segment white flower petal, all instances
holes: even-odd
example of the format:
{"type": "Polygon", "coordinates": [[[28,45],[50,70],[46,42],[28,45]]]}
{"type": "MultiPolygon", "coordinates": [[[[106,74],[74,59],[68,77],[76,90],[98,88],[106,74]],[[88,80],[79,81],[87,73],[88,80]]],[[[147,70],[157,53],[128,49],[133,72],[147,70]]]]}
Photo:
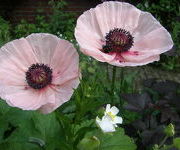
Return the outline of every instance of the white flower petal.
{"type": "Polygon", "coordinates": [[[96,122],[98,125],[101,121],[102,120],[98,117],[96,117],[96,122]]]}
{"type": "Polygon", "coordinates": [[[102,120],[98,117],[96,117],[96,122],[97,124],[101,129],[104,133],[109,132],[114,132],[115,130],[115,126],[117,126],[113,124],[111,120],[108,116],[104,116],[103,115],[102,120]]]}
{"type": "Polygon", "coordinates": [[[107,114],[103,116],[102,119],[102,120],[106,120],[110,122],[112,122],[112,118],[107,114]]]}
{"type": "Polygon", "coordinates": [[[100,121],[98,125],[99,125],[102,131],[106,133],[107,132],[114,132],[115,131],[115,127],[108,119],[104,119],[100,121]]]}
{"type": "Polygon", "coordinates": [[[123,120],[122,117],[116,116],[113,121],[113,123],[118,124],[122,124],[123,120]]]}
{"type": "Polygon", "coordinates": [[[119,109],[117,107],[113,106],[110,110],[113,115],[117,115],[119,111],[119,109]]]}
{"type": "Polygon", "coordinates": [[[106,111],[105,109],[106,114],[108,112],[110,112],[111,108],[110,109],[111,105],[109,104],[106,105],[106,111]]]}

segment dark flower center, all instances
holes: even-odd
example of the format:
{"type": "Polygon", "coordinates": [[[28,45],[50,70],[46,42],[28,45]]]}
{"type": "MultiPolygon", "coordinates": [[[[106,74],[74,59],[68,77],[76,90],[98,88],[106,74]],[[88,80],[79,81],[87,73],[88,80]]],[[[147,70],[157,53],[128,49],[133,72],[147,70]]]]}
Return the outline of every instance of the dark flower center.
{"type": "Polygon", "coordinates": [[[52,69],[46,65],[42,64],[37,64],[39,63],[31,65],[26,73],[26,80],[29,86],[35,89],[41,89],[45,87],[49,84],[51,83],[52,79],[52,69]]]}
{"type": "Polygon", "coordinates": [[[102,49],[104,53],[115,52],[119,52],[119,53],[127,51],[132,47],[134,42],[133,39],[132,35],[127,31],[123,29],[119,28],[114,28],[116,29],[110,30],[110,31],[105,37],[105,45],[103,45],[103,49],[102,49]]]}

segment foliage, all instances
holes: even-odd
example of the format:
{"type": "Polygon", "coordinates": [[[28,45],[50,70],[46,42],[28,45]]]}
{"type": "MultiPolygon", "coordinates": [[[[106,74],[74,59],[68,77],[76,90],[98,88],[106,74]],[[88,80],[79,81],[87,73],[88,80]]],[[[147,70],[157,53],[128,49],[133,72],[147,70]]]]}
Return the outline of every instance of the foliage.
{"type": "Polygon", "coordinates": [[[69,12],[65,12],[66,9],[68,4],[64,0],[56,1],[53,0],[48,3],[51,5],[53,12],[53,13],[50,17],[50,22],[49,26],[51,30],[51,34],[52,33],[56,35],[57,35],[57,31],[58,32],[62,34],[70,40],[70,39],[74,39],[74,30],[76,21],[74,13],[69,12]]]}
{"type": "Polygon", "coordinates": [[[70,40],[74,39],[74,35],[75,19],[74,14],[69,12],[65,12],[66,7],[67,9],[67,4],[64,0],[56,1],[53,0],[49,2],[49,4],[52,8],[52,15],[49,16],[49,21],[47,24],[47,20],[44,15],[43,17],[40,13],[44,10],[40,11],[40,10],[36,13],[39,13],[35,19],[35,23],[30,23],[25,20],[21,20],[21,22],[14,27],[13,33],[13,37],[15,38],[19,38],[24,37],[32,33],[50,33],[54,34],[58,36],[63,35],[64,38],[70,40]]]}
{"type": "Polygon", "coordinates": [[[141,9],[152,13],[171,34],[172,37],[174,42],[174,46],[172,50],[170,50],[172,51],[167,53],[167,56],[162,56],[161,61],[157,63],[155,63],[155,65],[167,70],[174,70],[178,71],[180,67],[179,57],[180,53],[180,45],[179,41],[180,29],[180,25],[179,21],[180,15],[180,10],[179,3],[177,0],[173,0],[169,1],[170,0],[165,0],[153,1],[144,0],[138,2],[137,7],[141,9]]]}
{"type": "Polygon", "coordinates": [[[114,135],[104,135],[99,128],[99,131],[94,123],[94,119],[97,114],[95,112],[97,108],[101,106],[104,101],[101,101],[101,98],[94,95],[98,91],[96,87],[89,89],[90,85],[94,85],[95,83],[88,81],[83,83],[75,93],[73,100],[72,100],[65,104],[56,112],[46,115],[39,114],[38,112],[24,111],[14,108],[9,107],[2,101],[0,101],[0,123],[0,148],[5,150],[9,150],[13,148],[18,150],[25,149],[34,150],[38,150],[42,149],[47,150],[60,150],[62,146],[64,150],[68,150],[79,149],[79,142],[82,141],[85,136],[85,134],[90,133],[95,136],[99,138],[101,143],[100,146],[102,150],[115,149],[123,148],[125,150],[134,150],[136,146],[133,143],[131,139],[127,136],[125,136],[123,130],[119,129],[114,135]],[[105,142],[108,137],[109,145],[105,142]],[[118,146],[112,146],[117,142],[118,146]],[[126,144],[122,142],[120,142],[126,140],[126,144]],[[131,149],[128,147],[131,146],[131,149]]]}
{"type": "MultiPolygon", "coordinates": [[[[112,133],[103,133],[99,130],[95,130],[91,132],[87,133],[87,135],[85,137],[93,138],[94,135],[98,140],[99,138],[100,143],[98,148],[100,148],[97,150],[135,150],[136,148],[136,146],[130,138],[124,134],[124,132],[122,128],[118,128],[116,132],[112,133]]],[[[91,150],[93,150],[92,148],[91,150]]]]}
{"type": "Polygon", "coordinates": [[[22,21],[13,28],[15,28],[13,32],[14,38],[18,38],[25,37],[32,33],[44,33],[49,32],[49,25],[50,24],[46,23],[44,16],[42,16],[38,15],[35,20],[36,23],[30,23],[25,20],[20,20],[22,21]]]}
{"type": "MultiPolygon", "coordinates": [[[[110,86],[113,76],[112,71],[112,67],[107,64],[100,63],[88,56],[80,54],[80,64],[82,75],[81,83],[79,87],[75,92],[71,100],[61,106],[57,111],[47,115],[42,115],[37,112],[27,111],[23,111],[16,108],[10,108],[2,99],[0,102],[0,149],[7,150],[86,150],[136,150],[135,141],[138,150],[145,150],[149,149],[158,150],[168,149],[170,145],[179,148],[180,124],[180,120],[179,116],[180,112],[180,84],[172,81],[160,81],[153,79],[145,80],[142,93],[134,93],[135,89],[134,82],[137,72],[129,73],[123,68],[118,69],[119,74],[117,75],[113,93],[110,86]],[[120,113],[123,118],[123,125],[114,133],[103,133],[97,127],[95,123],[95,117],[103,114],[104,105],[110,103],[115,105],[120,109],[120,113]],[[168,137],[162,145],[161,142],[168,134],[168,137]],[[172,133],[172,125],[174,128],[174,133],[172,133]],[[134,137],[134,141],[130,138],[134,137]],[[169,136],[174,135],[174,137],[169,136]],[[87,145],[92,145],[87,147],[87,145]]],[[[78,50],[78,45],[73,36],[76,19],[73,14],[66,11],[68,5],[64,0],[56,1],[51,0],[50,4],[53,10],[53,14],[49,16],[50,20],[47,24],[46,18],[40,14],[36,18],[35,23],[30,23],[25,20],[13,27],[6,21],[0,18],[0,45],[4,44],[11,39],[23,37],[32,33],[49,32],[55,34],[63,39],[70,40],[78,50]]],[[[157,65],[168,70],[173,70],[177,71],[180,66],[179,55],[180,44],[179,43],[180,28],[179,17],[179,7],[176,0],[168,1],[169,0],[152,1],[142,0],[137,6],[142,9],[153,13],[166,28],[171,32],[175,45],[173,51],[167,54],[174,57],[163,56],[161,60],[157,65]]]]}
{"type": "MultiPolygon", "coordinates": [[[[120,128],[117,132],[112,135],[109,134],[105,135],[102,132],[95,124],[95,118],[100,114],[104,104],[110,103],[112,98],[110,93],[109,82],[105,75],[107,75],[105,67],[103,64],[98,65],[96,61],[89,57],[85,56],[81,56],[82,58],[81,67],[83,75],[79,88],[75,91],[73,96],[71,100],[61,106],[57,111],[52,113],[48,115],[42,115],[37,112],[25,111],[14,108],[7,106],[4,101],[0,101],[0,149],[11,150],[12,148],[20,150],[25,148],[31,150],[37,150],[41,149],[48,150],[61,150],[61,146],[65,150],[77,150],[83,148],[78,146],[83,144],[83,139],[87,137],[88,133],[97,137],[100,141],[100,149],[104,150],[113,149],[117,149],[122,148],[125,150],[135,150],[136,147],[132,141],[128,136],[124,135],[124,131],[120,128]],[[112,146],[116,144],[117,142],[118,146],[112,146]],[[97,71],[101,68],[101,72],[97,71]],[[104,142],[107,140],[109,141],[108,143],[104,142]],[[125,140],[127,142],[121,142],[125,140]],[[118,141],[119,138],[120,144],[118,141]],[[131,149],[128,147],[131,146],[131,149]]],[[[118,103],[118,95],[116,95],[115,98],[118,103]]],[[[119,89],[115,88],[116,92],[117,93],[119,89]]],[[[127,83],[130,83],[127,78],[127,83]]]]}
{"type": "Polygon", "coordinates": [[[1,123],[0,139],[0,148],[5,150],[9,150],[14,148],[19,150],[28,148],[29,150],[36,149],[38,150],[42,148],[40,147],[45,147],[48,145],[54,145],[55,143],[51,144],[51,140],[55,138],[59,140],[61,140],[61,138],[59,134],[55,134],[60,131],[60,127],[57,121],[56,122],[55,114],[53,113],[49,115],[42,115],[36,112],[28,112],[23,111],[13,108],[11,108],[6,105],[1,100],[1,104],[0,106],[6,111],[1,111],[1,115],[0,119],[1,123]]]}
{"type": "MultiPolygon", "coordinates": [[[[127,103],[124,107],[125,109],[139,113],[141,117],[141,118],[136,120],[132,123],[131,123],[133,127],[134,128],[140,132],[139,136],[141,137],[143,145],[150,145],[157,144],[161,142],[165,136],[165,133],[169,137],[173,135],[174,135],[174,131],[172,131],[173,133],[171,133],[170,129],[172,129],[172,125],[170,125],[164,129],[165,125],[171,123],[175,124],[175,126],[179,124],[180,120],[179,115],[179,96],[180,96],[178,92],[180,88],[180,84],[172,81],[158,81],[154,79],[149,79],[144,82],[145,88],[144,93],[130,94],[122,94],[122,96],[127,102],[127,103]]],[[[175,131],[176,132],[175,136],[178,136],[179,130],[177,127],[175,131]]]]}
{"type": "Polygon", "coordinates": [[[151,13],[156,17],[154,18],[158,18],[158,19],[169,31],[173,31],[173,23],[177,21],[178,18],[176,18],[180,15],[179,4],[178,6],[179,2],[175,0],[168,1],[170,0],[162,0],[156,1],[158,0],[153,1],[143,0],[144,1],[140,1],[137,6],[139,9],[147,11],[151,13]]]}
{"type": "Polygon", "coordinates": [[[180,138],[175,138],[173,141],[174,146],[178,149],[180,149],[180,138]]]}
{"type": "Polygon", "coordinates": [[[4,20],[1,16],[0,19],[0,46],[1,46],[7,42],[10,41],[11,38],[10,33],[11,27],[8,21],[4,20]]]}
{"type": "Polygon", "coordinates": [[[14,34],[15,38],[19,38],[24,37],[30,34],[35,32],[36,31],[36,27],[35,24],[30,24],[25,20],[21,20],[21,22],[15,27],[14,34]]]}

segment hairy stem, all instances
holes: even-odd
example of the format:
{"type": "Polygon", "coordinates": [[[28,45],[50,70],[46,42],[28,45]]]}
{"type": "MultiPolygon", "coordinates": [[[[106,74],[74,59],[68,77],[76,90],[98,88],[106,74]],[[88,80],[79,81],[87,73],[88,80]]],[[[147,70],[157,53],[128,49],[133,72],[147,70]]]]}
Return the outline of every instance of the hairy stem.
{"type": "Polygon", "coordinates": [[[114,96],[114,90],[115,86],[116,72],[117,67],[115,66],[113,66],[113,73],[112,78],[111,91],[112,96],[114,96]]]}
{"type": "Polygon", "coordinates": [[[170,150],[168,149],[173,148],[173,145],[168,145],[168,146],[160,148],[159,150],[170,150]]]}
{"type": "Polygon", "coordinates": [[[161,142],[159,146],[160,149],[164,144],[168,138],[168,136],[165,136],[163,140],[161,142]]]}
{"type": "Polygon", "coordinates": [[[109,74],[109,66],[107,62],[106,67],[107,80],[109,82],[110,81],[109,74]]]}
{"type": "MultiPolygon", "coordinates": [[[[120,92],[118,93],[122,93],[123,82],[124,78],[124,68],[121,68],[120,79],[120,92]]],[[[121,96],[120,95],[119,102],[121,108],[123,104],[121,96]]]]}

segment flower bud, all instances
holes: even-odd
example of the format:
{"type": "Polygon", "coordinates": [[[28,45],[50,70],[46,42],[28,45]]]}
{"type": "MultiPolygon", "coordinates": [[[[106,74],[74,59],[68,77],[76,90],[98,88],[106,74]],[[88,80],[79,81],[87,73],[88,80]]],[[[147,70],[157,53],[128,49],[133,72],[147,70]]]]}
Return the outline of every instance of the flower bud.
{"type": "Polygon", "coordinates": [[[99,139],[95,136],[91,136],[93,137],[86,137],[82,139],[79,143],[77,147],[78,149],[79,150],[99,150],[100,143],[99,139]]]}
{"type": "Polygon", "coordinates": [[[156,143],[153,148],[153,150],[159,150],[159,147],[156,143]]]}
{"type": "Polygon", "coordinates": [[[166,135],[170,137],[173,136],[174,136],[175,133],[174,126],[171,122],[165,129],[164,131],[166,135]]]}

